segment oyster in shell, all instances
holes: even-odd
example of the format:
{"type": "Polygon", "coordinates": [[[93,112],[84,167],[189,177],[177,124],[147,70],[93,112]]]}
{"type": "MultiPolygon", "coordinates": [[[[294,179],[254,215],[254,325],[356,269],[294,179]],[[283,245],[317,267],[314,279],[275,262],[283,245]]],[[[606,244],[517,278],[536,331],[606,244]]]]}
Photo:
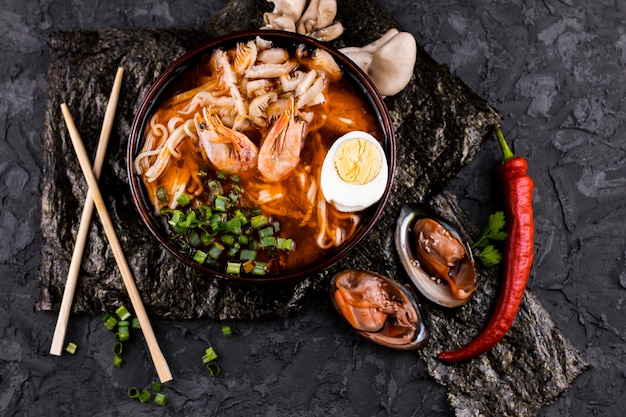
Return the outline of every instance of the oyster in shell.
{"type": "Polygon", "coordinates": [[[419,348],[425,344],[428,336],[417,299],[412,291],[391,279],[376,273],[363,270],[347,270],[337,274],[332,281],[331,291],[333,305],[341,316],[361,335],[374,342],[387,347],[399,350],[410,350],[419,348]]]}
{"type": "Polygon", "coordinates": [[[409,276],[419,291],[426,297],[437,304],[448,307],[457,307],[464,304],[471,298],[477,287],[476,272],[473,258],[469,246],[460,236],[453,226],[424,209],[415,205],[405,205],[402,209],[398,220],[395,235],[396,248],[403,266],[409,276]]]}

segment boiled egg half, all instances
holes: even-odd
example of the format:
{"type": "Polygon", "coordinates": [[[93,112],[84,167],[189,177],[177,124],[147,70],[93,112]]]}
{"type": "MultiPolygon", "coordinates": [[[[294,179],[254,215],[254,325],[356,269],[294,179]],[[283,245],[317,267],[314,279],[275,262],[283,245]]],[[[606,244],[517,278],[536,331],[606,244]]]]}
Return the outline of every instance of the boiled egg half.
{"type": "Polygon", "coordinates": [[[328,152],[323,163],[321,173],[321,189],[326,201],[335,206],[340,212],[353,212],[362,210],[378,202],[384,194],[388,178],[388,165],[384,151],[378,140],[368,133],[360,131],[354,131],[346,134],[335,141],[328,152]]]}

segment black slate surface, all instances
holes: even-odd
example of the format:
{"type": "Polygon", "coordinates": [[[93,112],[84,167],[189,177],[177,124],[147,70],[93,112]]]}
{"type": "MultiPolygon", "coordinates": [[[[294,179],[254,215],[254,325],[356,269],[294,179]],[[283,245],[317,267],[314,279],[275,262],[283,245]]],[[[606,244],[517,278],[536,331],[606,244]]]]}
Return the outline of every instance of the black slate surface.
{"type": "MultiPolygon", "coordinates": [[[[32,3],[7,1],[0,6],[3,95],[1,99],[0,185],[2,245],[0,271],[6,289],[0,294],[2,340],[0,344],[0,413],[8,415],[48,415],[51,409],[62,415],[174,415],[177,408],[185,415],[395,415],[451,415],[442,390],[428,377],[423,363],[411,354],[392,354],[365,343],[349,333],[329,311],[319,311],[314,302],[295,318],[257,322],[236,322],[236,339],[221,340],[218,321],[156,321],[157,330],[176,370],[176,385],[168,389],[172,407],[141,406],[123,399],[127,385],[149,384],[152,369],[141,343],[134,344],[134,363],[116,373],[110,363],[109,335],[101,331],[99,318],[72,317],[69,336],[80,344],[76,357],[53,358],[47,354],[56,316],[33,311],[41,243],[39,230],[41,153],[48,36],[53,30],[107,27],[200,26],[224,4],[219,2],[110,2],[83,9],[58,1],[32,3]],[[222,356],[223,379],[211,380],[188,360],[210,343],[229,353],[222,356]]],[[[435,59],[450,66],[453,71],[503,112],[505,133],[519,153],[528,155],[536,183],[537,257],[530,286],[564,334],[578,346],[592,365],[556,403],[539,411],[542,416],[579,415],[624,415],[624,338],[626,325],[622,313],[626,283],[624,276],[624,106],[624,4],[589,4],[582,8],[556,1],[500,4],[489,0],[467,2],[385,2],[380,5],[409,30],[435,59]]],[[[484,218],[496,202],[490,165],[497,156],[495,145],[487,145],[450,188],[475,219],[484,218]]]]}

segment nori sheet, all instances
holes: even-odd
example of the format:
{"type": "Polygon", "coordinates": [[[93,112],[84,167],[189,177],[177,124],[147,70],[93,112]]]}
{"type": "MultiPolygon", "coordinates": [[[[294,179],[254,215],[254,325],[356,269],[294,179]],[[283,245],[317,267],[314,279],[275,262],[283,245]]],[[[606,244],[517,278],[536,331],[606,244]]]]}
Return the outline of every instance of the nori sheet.
{"type": "MultiPolygon", "coordinates": [[[[153,79],[172,61],[190,47],[216,34],[261,27],[263,11],[269,11],[272,5],[263,0],[232,0],[202,29],[140,29],[55,32],[51,37],[47,105],[43,138],[42,217],[43,248],[37,309],[54,311],[59,308],[86,191],[86,187],[60,112],[60,103],[67,102],[89,153],[94,156],[104,111],[117,66],[126,68],[121,96],[100,185],[145,306],[152,315],[180,319],[205,317],[251,319],[292,315],[299,311],[307,297],[327,297],[328,279],[339,270],[359,266],[405,281],[392,240],[398,213],[404,204],[427,201],[436,212],[454,223],[463,225],[462,234],[475,236],[475,228],[458,207],[455,198],[442,190],[478,152],[491,124],[500,120],[499,113],[418,46],[415,74],[409,86],[398,95],[384,99],[393,117],[397,140],[397,169],[391,199],[380,222],[370,235],[342,261],[325,272],[294,283],[265,285],[241,285],[198,275],[174,259],[149,236],[133,206],[125,172],[126,142],[135,109],[153,79]]],[[[488,354],[462,365],[445,366],[434,358],[439,351],[460,346],[483,327],[497,292],[498,270],[480,271],[481,286],[474,298],[464,308],[448,310],[424,303],[431,338],[426,348],[420,351],[432,376],[449,390],[449,398],[458,416],[533,416],[541,406],[554,400],[587,365],[576,350],[556,328],[534,295],[527,291],[515,324],[505,339],[488,354]]],[[[99,221],[93,219],[73,305],[73,313],[99,314],[129,300],[99,221]]],[[[400,27],[373,0],[338,1],[338,19],[346,27],[343,35],[333,43],[336,47],[364,45],[376,39],[391,27],[400,27]]]]}
{"type": "MultiPolygon", "coordinates": [[[[131,200],[125,169],[126,143],[135,109],[150,84],[167,65],[189,48],[215,34],[261,27],[263,10],[271,9],[271,3],[250,0],[229,2],[202,30],[168,29],[140,29],[55,32],[50,38],[50,57],[44,135],[44,172],[42,184],[42,228],[44,241],[37,308],[58,309],[60,303],[86,191],[85,183],[60,112],[60,103],[67,103],[89,153],[94,156],[103,116],[116,68],[122,65],[125,69],[121,98],[100,181],[103,194],[146,307],[152,314],[170,318],[252,318],[289,315],[300,310],[305,294],[314,293],[327,286],[327,278],[334,271],[356,265],[372,269],[383,267],[394,269],[393,231],[398,210],[406,200],[422,200],[441,191],[477,153],[491,124],[499,119],[499,114],[444,66],[440,66],[419,47],[413,82],[402,92],[385,100],[393,116],[397,139],[397,172],[391,200],[377,228],[347,258],[331,270],[295,283],[276,285],[239,285],[210,277],[198,276],[157,245],[145,230],[131,200]],[[386,248],[381,257],[380,246],[386,248]]],[[[127,295],[99,221],[93,220],[73,306],[73,312],[95,314],[127,301],[127,295]]],[[[334,45],[362,45],[377,38],[388,29],[399,26],[373,2],[340,2],[339,17],[347,30],[334,45]]]]}

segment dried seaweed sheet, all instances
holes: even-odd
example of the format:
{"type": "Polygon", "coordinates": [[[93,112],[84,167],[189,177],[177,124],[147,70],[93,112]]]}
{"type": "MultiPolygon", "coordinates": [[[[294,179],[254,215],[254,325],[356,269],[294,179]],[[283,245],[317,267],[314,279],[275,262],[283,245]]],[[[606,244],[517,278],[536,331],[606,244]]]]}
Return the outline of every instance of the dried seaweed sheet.
{"type": "MultiPolygon", "coordinates": [[[[305,296],[323,288],[331,271],[290,284],[266,286],[242,286],[209,277],[198,276],[158,246],[144,229],[131,201],[125,169],[126,143],[134,110],[152,81],[167,65],[191,46],[215,34],[261,27],[262,11],[272,7],[266,1],[232,1],[206,25],[206,30],[115,30],[57,32],[51,36],[47,107],[44,134],[44,172],[42,184],[42,228],[44,241],[38,302],[39,309],[58,309],[61,299],[86,188],[60,113],[59,103],[67,102],[89,152],[94,155],[101,122],[116,68],[121,65],[125,70],[121,99],[100,183],[108,207],[146,307],[155,315],[173,318],[254,318],[285,315],[299,311],[305,296]]],[[[437,64],[420,48],[413,80],[404,92],[385,100],[395,121],[398,145],[397,179],[394,185],[392,200],[374,232],[335,269],[356,265],[372,268],[394,262],[392,232],[399,209],[406,199],[423,199],[440,191],[477,153],[491,123],[499,119],[499,114],[444,67],[437,64]],[[380,246],[388,248],[381,257],[380,246]]],[[[73,305],[73,312],[95,314],[128,300],[105,236],[98,221],[93,221],[73,305]]],[[[335,46],[360,45],[377,38],[388,29],[398,25],[372,2],[341,2],[339,12],[346,31],[335,46]]]]}
{"type": "MultiPolygon", "coordinates": [[[[580,353],[559,331],[539,301],[530,291],[526,291],[522,304],[513,325],[503,340],[486,354],[467,362],[453,365],[444,365],[435,358],[438,352],[457,349],[474,337],[485,325],[497,296],[498,284],[501,268],[488,270],[479,269],[480,286],[471,301],[464,307],[457,309],[446,309],[426,303],[422,306],[427,309],[426,324],[430,331],[429,343],[419,354],[426,361],[430,375],[441,384],[448,388],[448,397],[457,417],[498,416],[534,416],[542,406],[550,403],[562,392],[589,366],[580,353]]],[[[476,236],[479,232],[458,206],[454,197],[444,192],[429,200],[429,205],[432,210],[454,224],[459,225],[461,236],[476,236]]]]}
{"type": "MultiPolygon", "coordinates": [[[[408,87],[396,96],[386,98],[396,128],[398,155],[396,178],[388,207],[376,228],[347,258],[320,275],[285,285],[239,285],[195,274],[160,248],[144,229],[132,203],[125,170],[126,143],[135,107],[154,78],[175,58],[195,44],[215,34],[261,27],[262,13],[272,6],[263,0],[232,0],[201,30],[164,29],[76,31],[55,33],[51,36],[47,107],[44,134],[44,173],[42,181],[42,217],[43,249],[37,309],[54,310],[59,308],[86,188],[59,110],[60,102],[68,103],[89,153],[94,156],[100,125],[117,65],[126,69],[118,111],[100,183],[108,207],[146,307],[151,314],[172,318],[237,318],[252,319],[297,313],[307,296],[325,297],[329,277],[339,270],[359,266],[404,280],[392,241],[397,215],[404,203],[429,201],[437,212],[454,223],[466,225],[465,234],[476,233],[457,205],[454,197],[441,191],[477,153],[492,123],[500,120],[498,112],[419,48],[414,76],[408,87]]],[[[527,292],[520,313],[507,337],[491,352],[464,365],[444,366],[435,359],[436,352],[460,346],[480,330],[488,315],[497,290],[497,271],[480,271],[481,289],[467,306],[451,311],[425,304],[431,340],[421,353],[433,378],[448,388],[449,398],[458,416],[533,416],[541,406],[555,399],[586,366],[580,355],[560,333],[535,297],[527,292]]],[[[74,313],[98,314],[110,307],[129,302],[101,225],[96,219],[92,224],[73,306],[74,313]]],[[[399,26],[371,0],[338,2],[338,18],[347,30],[333,45],[340,47],[362,45],[376,39],[389,28],[399,26]]]]}

